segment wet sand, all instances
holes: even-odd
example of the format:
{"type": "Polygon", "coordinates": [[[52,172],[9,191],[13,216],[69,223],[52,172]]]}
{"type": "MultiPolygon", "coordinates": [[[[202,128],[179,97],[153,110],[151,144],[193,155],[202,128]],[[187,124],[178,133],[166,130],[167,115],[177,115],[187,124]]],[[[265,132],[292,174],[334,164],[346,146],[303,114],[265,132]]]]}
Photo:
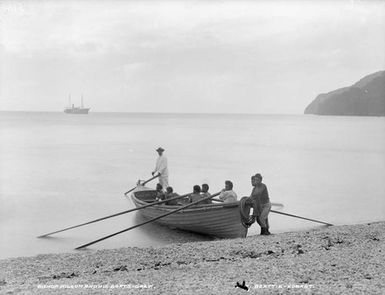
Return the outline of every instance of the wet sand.
{"type": "Polygon", "coordinates": [[[251,294],[385,294],[385,221],[376,223],[342,226],[323,227],[304,232],[292,232],[266,236],[254,236],[244,239],[222,240],[176,244],[155,248],[140,248],[132,247],[101,251],[83,250],[73,254],[49,254],[0,260],[0,294],[170,294],[246,294],[245,290],[235,286],[244,282],[251,294]]]}

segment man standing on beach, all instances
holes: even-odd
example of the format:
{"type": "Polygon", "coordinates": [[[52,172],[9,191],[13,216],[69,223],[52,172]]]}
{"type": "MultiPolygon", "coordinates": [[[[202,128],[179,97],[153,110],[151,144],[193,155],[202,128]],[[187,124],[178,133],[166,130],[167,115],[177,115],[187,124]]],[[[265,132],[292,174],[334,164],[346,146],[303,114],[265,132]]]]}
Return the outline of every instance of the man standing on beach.
{"type": "Polygon", "coordinates": [[[251,202],[253,209],[253,216],[261,227],[261,235],[270,235],[269,228],[268,217],[271,207],[271,205],[268,192],[267,187],[264,183],[262,183],[262,175],[258,173],[252,177],[251,180],[253,188],[251,195],[249,198],[251,202]]]}
{"type": "Polygon", "coordinates": [[[168,181],[168,173],[167,160],[166,156],[162,155],[165,150],[161,147],[155,150],[157,151],[159,156],[158,157],[156,161],[156,163],[154,171],[152,173],[153,177],[155,174],[159,174],[159,182],[162,186],[162,187],[166,189],[169,186],[168,181]]]}

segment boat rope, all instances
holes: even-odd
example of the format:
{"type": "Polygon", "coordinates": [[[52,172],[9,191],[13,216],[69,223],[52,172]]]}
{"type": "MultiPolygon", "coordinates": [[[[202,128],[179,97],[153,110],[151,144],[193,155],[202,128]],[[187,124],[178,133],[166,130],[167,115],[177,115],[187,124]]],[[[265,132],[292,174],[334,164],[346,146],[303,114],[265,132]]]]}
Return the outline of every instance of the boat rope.
{"type": "Polygon", "coordinates": [[[250,202],[248,202],[249,197],[242,197],[240,200],[240,206],[239,204],[241,220],[242,225],[246,228],[249,228],[255,221],[255,219],[251,216],[250,215],[250,210],[252,206],[251,206],[250,202]]]}

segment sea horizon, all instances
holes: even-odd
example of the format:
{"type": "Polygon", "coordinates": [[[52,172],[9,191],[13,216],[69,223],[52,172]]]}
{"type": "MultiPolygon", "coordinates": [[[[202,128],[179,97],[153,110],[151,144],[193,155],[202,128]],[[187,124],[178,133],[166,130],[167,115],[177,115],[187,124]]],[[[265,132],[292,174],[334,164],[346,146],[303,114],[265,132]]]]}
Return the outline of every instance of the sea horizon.
{"type": "Polygon", "coordinates": [[[44,114],[48,113],[57,114],[62,113],[67,116],[87,115],[98,114],[106,114],[129,115],[159,115],[163,116],[172,115],[180,115],[195,116],[199,115],[206,116],[243,116],[247,117],[258,116],[295,116],[318,117],[343,117],[372,118],[384,118],[385,116],[378,116],[370,115],[372,116],[360,115],[322,115],[316,114],[294,113],[233,113],[225,112],[223,113],[219,112],[215,113],[205,112],[144,112],[134,112],[124,111],[126,112],[118,111],[91,111],[87,114],[65,114],[64,111],[57,111],[27,110],[0,110],[0,113],[39,113],[44,114]]]}
{"type": "MultiPolygon", "coordinates": [[[[251,115],[249,116],[258,115],[278,115],[282,116],[287,115],[307,115],[312,116],[314,114],[294,113],[245,113],[237,112],[239,113],[223,112],[155,112],[139,111],[135,112],[125,111],[91,111],[87,114],[89,115],[93,113],[104,114],[104,113],[109,114],[163,114],[165,115],[170,114],[175,115],[173,114],[190,115],[201,115],[199,114],[206,115],[251,115]]],[[[0,113],[30,113],[28,112],[35,113],[64,113],[64,111],[55,111],[51,110],[47,111],[43,110],[0,110],[0,113]]],[[[66,115],[72,115],[71,113],[66,115]]]]}

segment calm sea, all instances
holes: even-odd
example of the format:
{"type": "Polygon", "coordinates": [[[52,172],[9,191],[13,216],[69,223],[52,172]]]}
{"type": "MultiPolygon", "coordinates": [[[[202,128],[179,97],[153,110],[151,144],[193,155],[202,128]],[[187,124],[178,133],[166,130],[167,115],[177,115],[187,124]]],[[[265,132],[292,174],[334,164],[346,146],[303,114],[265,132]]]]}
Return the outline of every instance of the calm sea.
{"type": "MultiPolygon", "coordinates": [[[[234,181],[234,189],[241,197],[251,192],[250,176],[258,172],[262,174],[269,191],[272,202],[284,204],[280,211],[341,225],[385,220],[385,117],[340,117],[293,115],[232,115],[164,114],[92,113],[88,115],[68,115],[61,113],[0,112],[0,258],[35,255],[41,253],[71,252],[75,247],[121,230],[141,221],[136,212],[58,234],[46,239],[39,239],[35,236],[126,210],[134,205],[124,197],[124,192],[134,187],[138,179],[150,179],[157,155],[155,150],[159,145],[165,148],[169,163],[170,183],[178,193],[188,193],[195,184],[209,183],[212,193],[219,191],[227,179],[234,181]]],[[[128,246],[157,246],[175,242],[198,241],[206,238],[149,224],[93,245],[90,249],[113,248],[128,246]]],[[[271,213],[271,232],[275,233],[316,228],[323,225],[271,213]]],[[[248,234],[253,235],[260,231],[254,225],[248,234]]]]}

